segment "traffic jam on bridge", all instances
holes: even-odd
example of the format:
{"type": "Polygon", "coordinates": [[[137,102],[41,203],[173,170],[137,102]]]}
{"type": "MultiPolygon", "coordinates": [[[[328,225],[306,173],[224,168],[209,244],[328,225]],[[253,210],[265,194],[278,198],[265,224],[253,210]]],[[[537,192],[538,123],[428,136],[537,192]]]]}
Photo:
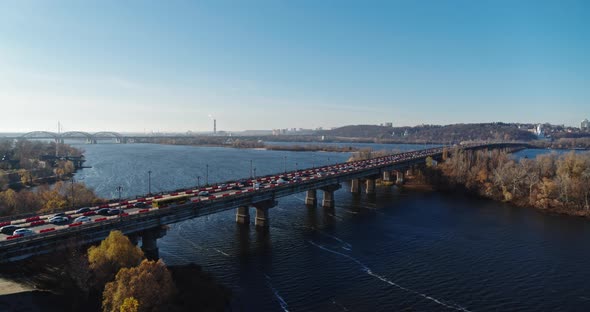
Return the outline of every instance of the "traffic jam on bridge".
{"type": "Polygon", "coordinates": [[[38,235],[75,227],[83,227],[90,224],[111,220],[123,219],[131,215],[146,213],[158,209],[163,209],[184,204],[190,201],[194,203],[212,201],[222,198],[250,192],[256,192],[272,188],[304,182],[344,173],[349,173],[424,157],[441,153],[443,148],[434,148],[423,150],[407,152],[365,160],[330,165],[249,179],[245,179],[216,184],[211,186],[181,190],[175,192],[105,204],[93,207],[86,207],[58,213],[11,219],[0,220],[0,241],[10,241],[33,235],[38,235]]]}

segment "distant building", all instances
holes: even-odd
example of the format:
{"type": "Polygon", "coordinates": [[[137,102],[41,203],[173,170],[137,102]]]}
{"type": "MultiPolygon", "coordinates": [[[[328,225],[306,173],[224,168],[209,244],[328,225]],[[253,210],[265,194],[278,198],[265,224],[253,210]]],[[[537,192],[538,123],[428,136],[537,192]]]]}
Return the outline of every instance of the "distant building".
{"type": "Polygon", "coordinates": [[[590,130],[590,123],[588,119],[584,119],[581,123],[580,129],[583,131],[587,131],[590,130]]]}
{"type": "Polygon", "coordinates": [[[543,128],[541,124],[538,124],[536,128],[535,133],[539,138],[544,137],[544,133],[543,128]]]}
{"type": "Polygon", "coordinates": [[[385,127],[393,127],[393,123],[391,122],[387,122],[383,124],[385,127]]]}

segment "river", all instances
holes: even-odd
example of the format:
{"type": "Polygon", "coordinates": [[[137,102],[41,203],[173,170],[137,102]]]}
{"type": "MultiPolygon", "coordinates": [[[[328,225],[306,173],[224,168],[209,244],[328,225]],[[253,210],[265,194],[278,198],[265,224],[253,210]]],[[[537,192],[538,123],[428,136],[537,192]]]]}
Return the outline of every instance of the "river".
{"type": "MultiPolygon", "coordinates": [[[[532,209],[524,209],[490,201],[455,195],[399,189],[395,187],[379,187],[374,198],[349,194],[346,183],[336,194],[336,209],[308,208],[303,203],[304,193],[279,199],[279,205],[270,211],[270,230],[266,233],[236,225],[234,212],[230,211],[171,225],[166,236],[159,240],[160,255],[167,264],[176,265],[196,262],[234,291],[233,309],[247,311],[555,311],[590,311],[590,268],[590,224],[586,219],[545,214],[532,209]]],[[[115,198],[117,186],[122,186],[124,198],[147,193],[149,170],[153,192],[192,186],[204,182],[208,170],[209,182],[250,176],[250,160],[258,175],[345,161],[350,154],[321,152],[293,152],[140,144],[99,144],[83,146],[89,167],[76,173],[76,178],[94,188],[100,196],[115,198]]],[[[423,148],[425,146],[392,146],[391,149],[423,148]]]]}

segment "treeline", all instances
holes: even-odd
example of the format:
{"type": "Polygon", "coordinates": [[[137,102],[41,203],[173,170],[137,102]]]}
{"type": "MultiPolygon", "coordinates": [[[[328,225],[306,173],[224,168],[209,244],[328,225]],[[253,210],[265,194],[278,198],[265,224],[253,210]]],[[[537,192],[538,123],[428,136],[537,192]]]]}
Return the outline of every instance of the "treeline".
{"type": "Polygon", "coordinates": [[[332,152],[352,152],[359,151],[359,149],[351,146],[346,146],[324,145],[313,145],[264,145],[264,148],[268,150],[281,151],[298,151],[313,152],[317,151],[332,152]]]}
{"type": "Polygon", "coordinates": [[[553,154],[540,155],[533,159],[523,158],[515,161],[508,153],[496,150],[492,151],[471,151],[455,150],[448,158],[434,169],[427,170],[430,181],[441,187],[462,186],[485,197],[512,203],[521,206],[527,206],[575,215],[590,216],[590,153],[577,153],[573,152],[560,156],[553,154]]]}
{"type": "MultiPolygon", "coordinates": [[[[0,169],[4,170],[19,169],[37,169],[43,166],[42,158],[46,155],[50,155],[54,156],[56,153],[56,142],[49,142],[29,140],[19,140],[15,141],[11,140],[0,139],[0,169]]],[[[82,151],[81,150],[68,145],[59,143],[57,147],[60,156],[82,156],[82,151]]]]}
{"type": "MultiPolygon", "coordinates": [[[[55,157],[56,147],[56,142],[49,142],[20,140],[16,141],[10,140],[0,140],[0,190],[6,189],[9,186],[14,187],[18,187],[35,184],[49,178],[59,179],[72,173],[76,170],[74,163],[68,160],[55,157]]],[[[78,157],[82,155],[82,151],[78,149],[65,144],[57,145],[60,156],[71,156],[78,157]]]]}
{"type": "Polygon", "coordinates": [[[219,146],[239,148],[261,148],[265,145],[260,141],[249,139],[241,139],[233,137],[219,136],[194,136],[196,137],[174,138],[155,138],[145,143],[176,145],[201,146],[219,146]]]}
{"type": "Polygon", "coordinates": [[[458,143],[462,141],[486,141],[490,140],[503,141],[530,141],[536,139],[536,135],[530,132],[519,128],[516,124],[500,123],[480,123],[476,124],[430,125],[424,125],[412,127],[391,127],[372,125],[353,125],[317,132],[319,134],[331,137],[344,137],[367,138],[380,139],[380,142],[387,143],[422,143],[426,144],[431,143],[458,143]]]}
{"type": "Polygon", "coordinates": [[[389,151],[385,150],[375,151],[369,148],[365,148],[353,153],[349,159],[346,161],[348,162],[364,160],[381,157],[400,153],[403,151],[397,150],[391,150],[389,151]]]}
{"type": "Polygon", "coordinates": [[[90,189],[81,183],[70,183],[60,181],[51,186],[46,184],[37,187],[33,190],[25,189],[18,191],[11,189],[0,191],[0,216],[4,216],[26,214],[36,212],[47,212],[58,211],[73,207],[88,206],[106,202],[97,196],[92,189],[90,189]]]}
{"type": "Polygon", "coordinates": [[[67,244],[67,250],[60,255],[47,255],[32,261],[27,269],[35,276],[32,282],[35,286],[47,289],[62,296],[62,311],[68,311],[141,312],[162,311],[224,311],[231,298],[230,290],[214,281],[212,277],[195,264],[178,267],[169,267],[161,260],[154,261],[146,259],[144,252],[119,231],[113,231],[99,245],[91,247],[86,251],[67,244]]]}
{"type": "Polygon", "coordinates": [[[582,137],[578,138],[560,138],[556,140],[550,141],[537,141],[531,142],[531,146],[532,145],[539,148],[564,149],[590,149],[590,137],[582,137]]]}

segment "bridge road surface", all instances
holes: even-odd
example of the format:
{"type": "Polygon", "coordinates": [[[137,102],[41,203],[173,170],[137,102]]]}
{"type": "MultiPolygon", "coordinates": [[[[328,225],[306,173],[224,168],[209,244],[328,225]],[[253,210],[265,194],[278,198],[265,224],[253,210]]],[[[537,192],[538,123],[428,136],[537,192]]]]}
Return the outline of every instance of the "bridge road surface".
{"type": "MultiPolygon", "coordinates": [[[[194,203],[199,202],[215,201],[216,199],[229,197],[252,192],[261,192],[285,184],[289,185],[316,180],[328,179],[333,175],[360,172],[376,167],[380,167],[415,160],[424,160],[428,155],[437,158],[442,155],[443,147],[441,147],[396,154],[365,160],[329,165],[315,168],[311,168],[237,181],[230,181],[206,187],[188,189],[154,196],[131,199],[93,207],[89,207],[91,214],[102,208],[122,208],[122,215],[87,215],[92,221],[84,223],[73,223],[73,220],[84,214],[77,214],[75,210],[64,211],[70,220],[63,224],[52,224],[47,220],[56,213],[25,217],[7,217],[0,220],[0,226],[11,225],[31,229],[36,234],[24,236],[0,234],[0,248],[7,243],[16,243],[26,237],[38,236],[75,227],[85,227],[100,222],[122,220],[136,215],[160,209],[160,210],[175,206],[175,203],[165,207],[154,207],[153,201],[161,198],[165,199],[176,196],[187,195],[188,199],[194,203]],[[198,196],[198,193],[204,191],[210,192],[208,196],[198,196]],[[141,208],[133,206],[139,202],[143,202],[146,206],[141,208]]],[[[489,145],[477,145],[463,146],[462,148],[472,149],[494,147],[489,145]]]]}

